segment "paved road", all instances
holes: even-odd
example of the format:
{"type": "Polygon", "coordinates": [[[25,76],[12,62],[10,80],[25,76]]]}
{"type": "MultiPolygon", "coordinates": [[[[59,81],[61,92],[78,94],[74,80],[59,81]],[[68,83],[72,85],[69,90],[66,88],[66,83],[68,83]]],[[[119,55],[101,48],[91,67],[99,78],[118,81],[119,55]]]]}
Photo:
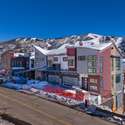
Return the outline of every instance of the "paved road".
{"type": "Polygon", "coordinates": [[[86,114],[69,108],[52,102],[42,99],[38,97],[32,96],[17,92],[16,91],[0,87],[0,108],[5,107],[9,107],[7,111],[7,113],[22,120],[26,121],[32,124],[33,125],[114,125],[110,123],[102,120],[98,118],[90,116],[86,114]]]}

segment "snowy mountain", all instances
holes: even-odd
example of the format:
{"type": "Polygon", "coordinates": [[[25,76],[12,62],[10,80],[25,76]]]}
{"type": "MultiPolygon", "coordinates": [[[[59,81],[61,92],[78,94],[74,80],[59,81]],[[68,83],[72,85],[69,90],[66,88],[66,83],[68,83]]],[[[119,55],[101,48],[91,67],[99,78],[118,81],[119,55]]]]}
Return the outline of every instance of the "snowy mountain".
{"type": "Polygon", "coordinates": [[[43,39],[27,37],[18,38],[6,41],[0,43],[0,53],[1,53],[7,50],[14,49],[20,51],[26,52],[30,52],[33,51],[33,47],[31,46],[36,45],[37,45],[43,48],[51,49],[53,48],[57,48],[63,45],[64,44],[68,44],[66,43],[73,45],[73,44],[90,45],[98,44],[103,43],[107,43],[111,41],[111,39],[114,39],[117,45],[122,52],[125,53],[125,38],[118,37],[112,36],[106,36],[90,33],[83,35],[74,35],[61,38],[49,39],[43,39]]]}

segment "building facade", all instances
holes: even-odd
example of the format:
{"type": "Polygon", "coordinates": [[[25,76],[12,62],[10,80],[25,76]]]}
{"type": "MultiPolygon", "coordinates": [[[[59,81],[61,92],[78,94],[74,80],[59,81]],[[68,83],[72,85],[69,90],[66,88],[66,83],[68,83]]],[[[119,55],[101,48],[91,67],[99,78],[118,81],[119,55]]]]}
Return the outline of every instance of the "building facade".
{"type": "Polygon", "coordinates": [[[79,86],[83,89],[88,91],[93,95],[101,96],[101,102],[102,104],[106,104],[115,111],[123,107],[123,79],[122,74],[123,76],[121,60],[121,56],[115,47],[112,44],[104,47],[99,48],[101,47],[100,46],[92,48],[90,47],[77,47],[69,48],[67,49],[68,59],[68,63],[69,71],[76,71],[79,75],[79,86]],[[110,101],[110,106],[109,104],[110,101]]]}
{"type": "Polygon", "coordinates": [[[24,74],[20,72],[22,72],[29,69],[29,57],[20,56],[18,57],[13,57],[11,60],[11,64],[12,72],[11,70],[12,76],[20,75],[22,75],[24,74]],[[20,73],[22,74],[17,74],[20,73]]]}
{"type": "Polygon", "coordinates": [[[89,92],[93,97],[96,101],[96,97],[100,100],[95,104],[99,105],[101,104],[107,106],[114,111],[116,111],[122,107],[123,105],[123,76],[122,78],[123,73],[122,71],[121,56],[114,45],[111,43],[104,43],[104,44],[93,46],[84,47],[82,46],[66,46],[63,53],[56,50],[56,53],[52,51],[45,51],[42,49],[41,51],[37,49],[36,56],[37,56],[35,60],[39,64],[38,66],[46,67],[45,69],[40,71],[40,76],[41,78],[41,74],[50,82],[54,82],[60,84],[70,86],[77,86],[89,92]]]}
{"type": "Polygon", "coordinates": [[[7,76],[9,76],[11,73],[11,60],[14,56],[14,52],[11,50],[9,50],[5,52],[1,55],[1,63],[2,67],[5,71],[7,76]]]}
{"type": "Polygon", "coordinates": [[[43,52],[40,51],[43,49],[37,46],[33,47],[35,48],[35,58],[34,62],[35,74],[35,79],[46,80],[47,80],[46,76],[44,76],[45,72],[44,74],[43,70],[46,66],[47,68],[48,63],[47,65],[47,55],[43,52]]]}

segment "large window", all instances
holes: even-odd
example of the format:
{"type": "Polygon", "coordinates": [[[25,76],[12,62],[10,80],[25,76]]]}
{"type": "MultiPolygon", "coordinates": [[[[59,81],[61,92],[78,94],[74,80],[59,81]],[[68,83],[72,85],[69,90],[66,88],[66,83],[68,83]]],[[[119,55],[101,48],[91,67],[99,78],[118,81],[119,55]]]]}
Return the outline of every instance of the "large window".
{"type": "Polygon", "coordinates": [[[103,57],[100,57],[100,73],[104,72],[103,71],[103,57]]]}
{"type": "Polygon", "coordinates": [[[120,70],[121,69],[120,58],[121,57],[112,57],[112,71],[116,70],[120,70]]]}
{"type": "Polygon", "coordinates": [[[116,70],[120,70],[120,58],[116,58],[116,70]]]}
{"type": "Polygon", "coordinates": [[[114,58],[112,58],[112,71],[114,71],[114,58]]]}
{"type": "Polygon", "coordinates": [[[96,73],[96,56],[89,56],[87,57],[88,63],[88,73],[92,74],[95,73],[96,73]]]}
{"type": "Polygon", "coordinates": [[[121,74],[116,74],[116,83],[120,83],[121,81],[121,74]]]}
{"type": "Polygon", "coordinates": [[[84,56],[78,56],[78,60],[81,61],[83,61],[87,58],[84,56]]]}

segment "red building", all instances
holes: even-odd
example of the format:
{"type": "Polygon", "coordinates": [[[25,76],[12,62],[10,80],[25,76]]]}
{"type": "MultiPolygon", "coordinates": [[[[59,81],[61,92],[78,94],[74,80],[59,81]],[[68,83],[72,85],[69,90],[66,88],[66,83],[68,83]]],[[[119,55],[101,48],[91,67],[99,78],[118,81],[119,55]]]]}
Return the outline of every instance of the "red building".
{"type": "MultiPolygon", "coordinates": [[[[92,45],[85,46],[79,45],[69,46],[65,47],[66,51],[65,56],[67,57],[66,61],[68,61],[64,64],[68,65],[68,69],[64,70],[62,70],[54,67],[54,70],[51,71],[48,66],[56,61],[56,64],[61,65],[62,61],[58,61],[59,58],[57,60],[57,53],[64,52],[65,52],[65,49],[60,48],[62,49],[60,51],[54,50],[54,55],[55,53],[56,57],[52,58],[54,60],[49,60],[49,56],[48,52],[42,49],[42,50],[38,48],[38,53],[36,50],[36,57],[35,61],[37,65],[35,66],[39,67],[43,67],[41,66],[47,67],[47,70],[43,69],[47,74],[48,80],[52,80],[58,83],[66,85],[74,86],[78,86],[83,89],[88,91],[92,96],[91,100],[92,104],[100,105],[103,104],[111,108],[115,111],[119,109],[119,108],[123,106],[123,81],[122,77],[121,58],[121,54],[118,50],[116,46],[111,42],[109,43],[104,43],[92,45]]],[[[61,57],[59,54],[58,57],[61,57]]],[[[52,55],[52,50],[51,53],[52,55]]]]}
{"type": "Polygon", "coordinates": [[[110,108],[115,107],[114,109],[117,110],[121,107],[123,106],[123,82],[122,77],[121,60],[121,56],[119,52],[116,47],[111,43],[107,44],[102,44],[91,46],[82,47],[80,46],[67,48],[68,62],[69,71],[74,71],[79,74],[79,84],[81,87],[82,88],[88,91],[92,94],[101,96],[101,103],[109,106],[109,101],[110,103],[110,108]]]}

